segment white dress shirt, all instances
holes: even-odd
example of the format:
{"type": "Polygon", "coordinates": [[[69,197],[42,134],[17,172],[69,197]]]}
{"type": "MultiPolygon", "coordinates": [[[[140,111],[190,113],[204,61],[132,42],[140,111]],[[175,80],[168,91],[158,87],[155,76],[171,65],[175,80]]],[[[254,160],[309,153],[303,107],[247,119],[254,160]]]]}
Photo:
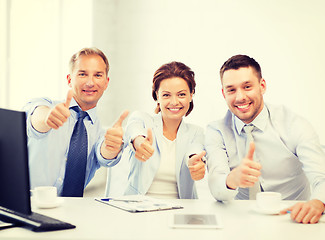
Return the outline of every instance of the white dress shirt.
{"type": "MultiPolygon", "coordinates": [[[[290,110],[280,106],[276,107],[266,104],[260,114],[256,117],[252,123],[256,127],[252,133],[256,147],[255,154],[262,166],[261,173],[259,180],[264,191],[274,191],[282,193],[282,199],[295,200],[299,200],[318,199],[325,203],[325,155],[322,149],[317,135],[309,123],[304,119],[291,112],[290,110]]],[[[221,120],[213,122],[207,126],[205,146],[207,151],[209,178],[209,187],[212,194],[217,200],[244,199],[248,199],[248,188],[239,188],[235,190],[227,188],[226,183],[226,179],[230,171],[239,165],[242,160],[246,155],[245,145],[246,137],[243,128],[245,124],[229,111],[225,118],[221,120]]]]}

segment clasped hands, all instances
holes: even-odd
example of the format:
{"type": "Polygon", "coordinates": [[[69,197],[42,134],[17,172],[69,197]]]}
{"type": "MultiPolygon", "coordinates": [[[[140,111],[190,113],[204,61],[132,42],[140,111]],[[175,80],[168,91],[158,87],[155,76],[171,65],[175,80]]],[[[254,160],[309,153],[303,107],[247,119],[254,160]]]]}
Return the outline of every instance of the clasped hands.
{"type": "MultiPolygon", "coordinates": [[[[239,166],[235,168],[228,174],[226,182],[229,189],[235,189],[239,187],[244,188],[251,187],[257,182],[259,177],[261,174],[261,164],[253,161],[253,157],[255,149],[255,144],[251,141],[248,152],[246,156],[242,161],[239,166]]],[[[288,208],[282,210],[279,214],[285,214],[290,212],[290,216],[292,220],[301,223],[317,223],[323,213],[325,208],[324,203],[317,199],[315,199],[305,202],[300,202],[288,208]]]]}

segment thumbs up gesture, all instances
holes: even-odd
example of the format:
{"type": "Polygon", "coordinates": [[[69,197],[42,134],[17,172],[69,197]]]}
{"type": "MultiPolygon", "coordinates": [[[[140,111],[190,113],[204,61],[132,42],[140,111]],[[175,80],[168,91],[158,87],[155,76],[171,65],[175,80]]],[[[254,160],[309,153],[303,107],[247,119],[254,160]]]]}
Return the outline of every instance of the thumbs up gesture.
{"type": "Polygon", "coordinates": [[[123,130],[122,126],[123,122],[128,115],[129,112],[127,110],[123,112],[119,118],[115,123],[112,128],[110,128],[106,131],[104,143],[103,141],[101,148],[101,153],[104,158],[108,159],[112,159],[116,157],[121,150],[123,142],[123,130]]]}
{"type": "Polygon", "coordinates": [[[236,189],[237,187],[248,188],[246,187],[251,187],[258,181],[258,177],[261,175],[261,171],[260,171],[262,167],[260,163],[256,162],[253,161],[253,158],[255,150],[255,146],[254,142],[250,142],[249,149],[247,154],[240,164],[240,165],[233,169],[229,174],[226,181],[227,181],[227,185],[229,188],[236,189]]]}
{"type": "Polygon", "coordinates": [[[207,152],[203,151],[199,154],[196,154],[191,157],[188,161],[188,166],[191,176],[194,181],[201,180],[205,175],[205,165],[202,159],[205,155],[206,153],[207,152]]]}
{"type": "Polygon", "coordinates": [[[63,125],[67,120],[70,116],[70,113],[69,108],[71,100],[73,96],[73,91],[70,89],[67,94],[66,102],[60,103],[55,106],[55,107],[51,109],[47,116],[45,121],[47,125],[51,128],[57,129],[63,125]]]}
{"type": "Polygon", "coordinates": [[[51,128],[56,129],[60,128],[67,120],[70,116],[70,113],[69,108],[71,100],[73,96],[73,91],[70,89],[67,94],[67,96],[66,101],[58,104],[53,107],[52,109],[46,106],[38,106],[35,110],[31,118],[31,122],[33,127],[39,132],[48,132],[51,128]]]}
{"type": "Polygon", "coordinates": [[[139,160],[144,162],[148,160],[153,154],[154,153],[154,149],[152,145],[153,143],[153,138],[152,129],[149,128],[147,131],[147,137],[141,136],[136,137],[133,142],[133,145],[136,151],[135,153],[135,157],[139,160]]]}

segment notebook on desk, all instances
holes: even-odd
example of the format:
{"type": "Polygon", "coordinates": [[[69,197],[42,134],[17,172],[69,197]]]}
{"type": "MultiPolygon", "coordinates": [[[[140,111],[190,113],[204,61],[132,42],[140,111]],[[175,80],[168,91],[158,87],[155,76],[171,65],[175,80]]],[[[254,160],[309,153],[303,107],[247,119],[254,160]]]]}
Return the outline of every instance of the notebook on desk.
{"type": "Polygon", "coordinates": [[[0,220],[5,222],[12,223],[19,226],[23,226],[33,230],[34,231],[47,231],[76,228],[74,225],[40,214],[31,211],[30,189],[27,140],[26,127],[25,112],[16,111],[0,108],[0,220]]]}

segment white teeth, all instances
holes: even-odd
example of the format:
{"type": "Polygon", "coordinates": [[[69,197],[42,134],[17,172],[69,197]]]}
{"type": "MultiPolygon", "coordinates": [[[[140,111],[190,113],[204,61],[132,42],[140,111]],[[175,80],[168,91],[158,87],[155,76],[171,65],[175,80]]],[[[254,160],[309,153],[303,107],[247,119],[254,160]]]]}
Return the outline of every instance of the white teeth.
{"type": "Polygon", "coordinates": [[[247,105],[237,106],[237,107],[241,109],[247,108],[249,105],[250,104],[245,104],[247,105]]]}

